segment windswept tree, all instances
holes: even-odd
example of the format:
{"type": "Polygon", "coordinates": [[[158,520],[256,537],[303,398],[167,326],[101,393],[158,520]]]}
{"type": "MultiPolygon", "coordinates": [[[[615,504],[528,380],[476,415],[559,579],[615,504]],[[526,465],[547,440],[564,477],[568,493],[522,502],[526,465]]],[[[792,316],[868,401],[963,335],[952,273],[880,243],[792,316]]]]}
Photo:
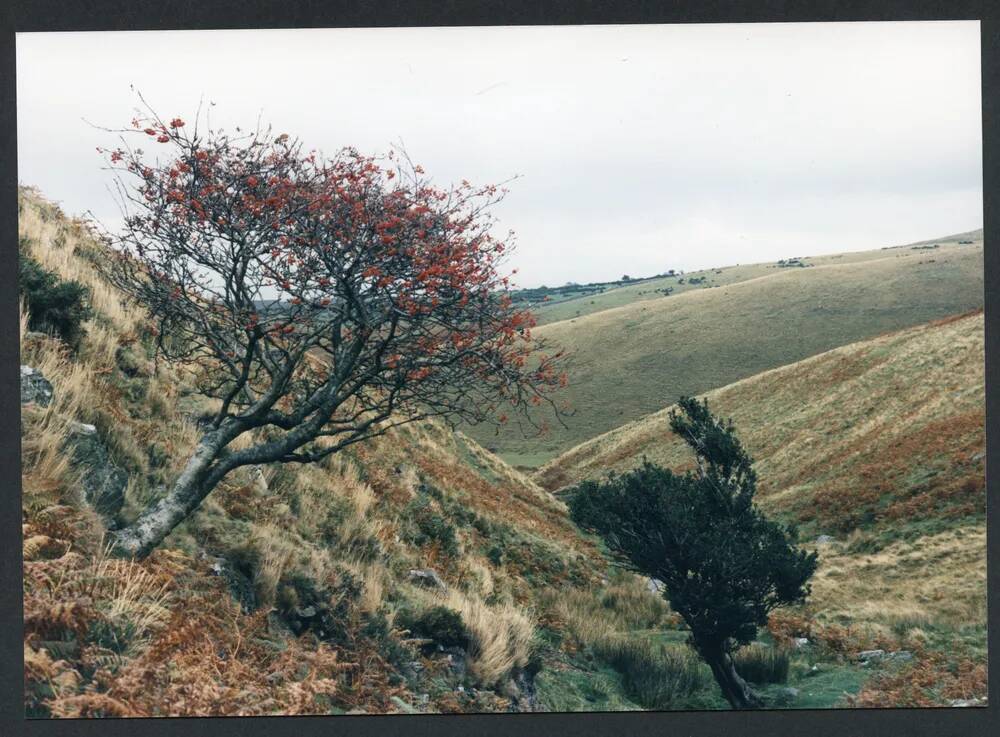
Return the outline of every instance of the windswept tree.
{"type": "Polygon", "coordinates": [[[570,506],[573,518],[581,527],[598,533],[623,566],[664,582],[663,595],[691,630],[690,643],[710,667],[723,695],[734,709],[760,708],[762,701],[736,671],[731,655],[740,647],[752,641],[774,607],[802,602],[809,594],[808,581],[816,569],[817,555],[796,549],[794,531],[766,518],[753,502],[757,482],[752,459],[742,447],[731,422],[722,422],[710,413],[707,403],[684,397],[670,417],[670,428],[694,450],[698,470],[679,475],[646,461],[634,471],[600,482],[588,481],[573,489],[570,506]]]}
{"type": "Polygon", "coordinates": [[[394,152],[378,160],[347,148],[328,159],[284,134],[201,129],[178,118],[165,122],[152,113],[120,132],[121,145],[103,152],[114,171],[125,220],[122,232],[105,236],[113,254],[106,270],[110,279],[152,317],[160,357],[186,365],[198,392],[215,401],[208,427],[167,493],[114,535],[117,547],[126,554],[145,556],[200,504],[226,474],[242,466],[271,463],[311,463],[398,426],[434,417],[471,422],[529,420],[531,406],[551,402],[551,392],[566,380],[559,368],[561,354],[549,355],[531,335],[532,315],[512,306],[500,265],[511,238],[496,238],[489,209],[505,192],[495,186],[475,187],[466,182],[443,190],[432,185],[420,167],[394,152]],[[155,150],[152,156],[130,142],[137,136],[155,150]]]}

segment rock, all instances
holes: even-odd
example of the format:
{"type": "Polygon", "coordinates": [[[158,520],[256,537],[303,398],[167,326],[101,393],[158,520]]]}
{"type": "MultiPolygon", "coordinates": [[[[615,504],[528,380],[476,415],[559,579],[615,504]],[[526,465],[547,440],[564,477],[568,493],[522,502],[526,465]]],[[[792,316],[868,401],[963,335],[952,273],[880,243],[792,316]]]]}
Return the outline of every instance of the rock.
{"type": "Polygon", "coordinates": [[[658,579],[654,578],[649,578],[646,585],[649,592],[655,594],[660,594],[665,588],[665,584],[658,579]]]}
{"type": "Polygon", "coordinates": [[[53,397],[53,386],[38,369],[25,365],[20,365],[20,401],[22,405],[35,404],[41,407],[48,407],[53,397]]]}
{"type": "Polygon", "coordinates": [[[450,672],[459,679],[463,679],[467,671],[467,663],[468,657],[466,651],[462,648],[455,646],[444,649],[445,657],[450,672]]]}
{"type": "Polygon", "coordinates": [[[913,654],[909,651],[903,650],[889,653],[886,657],[887,660],[891,660],[895,662],[911,662],[914,658],[913,654]]]}
{"type": "Polygon", "coordinates": [[[414,707],[407,703],[397,696],[393,696],[389,698],[391,703],[404,713],[413,714],[419,713],[419,711],[414,707]]]}
{"type": "Polygon", "coordinates": [[[809,645],[809,639],[804,637],[797,637],[792,639],[793,645],[796,649],[805,647],[809,645]]]}
{"type": "Polygon", "coordinates": [[[857,659],[863,663],[874,662],[880,661],[885,657],[886,653],[884,649],[876,649],[872,650],[862,651],[858,653],[857,659]]]}
{"type": "Polygon", "coordinates": [[[792,687],[785,687],[778,690],[776,693],[777,700],[781,703],[789,703],[793,701],[798,697],[800,692],[799,689],[792,687]]]}
{"type": "Polygon", "coordinates": [[[815,544],[821,545],[825,544],[829,544],[835,542],[835,538],[831,536],[823,534],[825,535],[819,535],[815,540],[815,544]]]}
{"type": "Polygon", "coordinates": [[[295,612],[298,617],[302,619],[309,619],[313,618],[317,615],[317,611],[316,607],[312,606],[308,606],[303,608],[296,608],[295,612]]]}
{"type": "Polygon", "coordinates": [[[820,674],[820,669],[817,664],[813,664],[811,668],[806,673],[807,676],[814,676],[820,674]]]}
{"type": "Polygon", "coordinates": [[[109,520],[113,520],[123,506],[125,499],[125,491],[129,478],[127,473],[112,462],[109,452],[99,435],[95,426],[83,423],[72,423],[66,445],[70,452],[73,465],[81,470],[80,478],[84,499],[99,514],[109,520]]]}
{"type": "Polygon", "coordinates": [[[210,567],[210,571],[224,580],[232,596],[240,605],[242,611],[246,614],[256,611],[259,605],[253,584],[248,577],[231,566],[225,558],[213,558],[210,567]]]}
{"type": "Polygon", "coordinates": [[[443,591],[447,591],[448,587],[435,570],[428,568],[423,569],[410,569],[408,575],[411,582],[419,585],[437,589],[443,591]]]}

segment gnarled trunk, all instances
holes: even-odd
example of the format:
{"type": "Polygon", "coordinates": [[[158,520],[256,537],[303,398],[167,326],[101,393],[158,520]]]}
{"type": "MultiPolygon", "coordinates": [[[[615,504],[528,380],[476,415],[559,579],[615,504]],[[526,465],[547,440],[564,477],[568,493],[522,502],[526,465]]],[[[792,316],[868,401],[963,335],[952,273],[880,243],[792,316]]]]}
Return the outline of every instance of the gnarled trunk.
{"type": "Polygon", "coordinates": [[[142,558],[148,555],[175,527],[195,510],[227,472],[216,463],[219,453],[231,439],[218,430],[204,436],[166,496],[147,509],[129,526],[112,533],[112,544],[117,552],[131,557],[142,558]]]}
{"type": "Polygon", "coordinates": [[[763,700],[752,690],[747,682],[737,673],[732,658],[721,646],[699,647],[699,652],[710,667],[714,677],[720,688],[722,693],[733,709],[757,709],[764,706],[763,700]]]}

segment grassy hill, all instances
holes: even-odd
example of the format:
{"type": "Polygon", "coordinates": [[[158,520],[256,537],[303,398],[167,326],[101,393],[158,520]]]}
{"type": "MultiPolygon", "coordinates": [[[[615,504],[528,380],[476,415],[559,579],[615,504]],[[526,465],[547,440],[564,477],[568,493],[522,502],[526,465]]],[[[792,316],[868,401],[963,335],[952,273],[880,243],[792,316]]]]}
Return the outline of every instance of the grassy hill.
{"type": "MultiPolygon", "coordinates": [[[[599,546],[569,523],[563,502],[465,436],[433,422],[411,427],[310,466],[270,466],[233,473],[150,558],[135,563],[110,556],[104,546],[105,525],[83,490],[95,470],[116,469],[127,476],[122,507],[110,524],[129,520],[174,477],[198,437],[196,418],[204,408],[184,372],[152,360],[152,337],[141,311],[126,307],[92,265],[106,255],[87,229],[29,190],[18,192],[21,252],[58,277],[88,286],[93,313],[76,350],[54,337],[29,331],[29,314],[21,312],[21,360],[52,382],[51,404],[22,404],[25,710],[30,716],[55,717],[453,712],[725,707],[708,673],[683,645],[687,634],[676,616],[639,578],[610,569],[599,546]],[[76,450],[80,433],[99,442],[104,458],[79,459],[76,450]]],[[[855,699],[861,704],[945,703],[958,690],[979,697],[986,687],[977,650],[985,626],[972,616],[952,659],[933,666],[944,689],[917,697],[902,692],[925,675],[923,670],[862,669],[851,654],[873,643],[909,643],[916,627],[888,626],[865,606],[897,571],[921,569],[922,596],[942,596],[961,612],[980,584],[951,576],[956,551],[965,550],[964,570],[977,577],[982,527],[944,527],[919,551],[891,543],[865,559],[846,550],[819,574],[840,585],[838,605],[854,615],[847,630],[820,612],[785,612],[760,638],[767,650],[808,629],[816,647],[789,655],[788,684],[802,691],[789,701],[778,684],[759,684],[777,706],[828,707],[855,699]],[[891,570],[874,562],[897,561],[891,570]]],[[[936,663],[936,643],[957,633],[925,606],[921,669],[936,663]]]]}
{"type": "MultiPolygon", "coordinates": [[[[754,458],[759,476],[759,503],[769,514],[797,525],[805,541],[826,534],[834,539],[820,546],[820,567],[813,584],[810,611],[821,620],[851,629],[861,622],[930,647],[926,658],[938,664],[955,642],[985,674],[985,445],[984,324],[982,312],[973,312],[851,344],[705,393],[715,411],[732,419],[754,458]]],[[[580,480],[636,467],[644,457],[677,470],[691,466],[689,452],[668,429],[668,408],[583,443],[542,467],[534,477],[546,488],[556,491],[580,480]]],[[[888,676],[881,685],[916,697],[921,691],[888,676]]],[[[888,701],[861,697],[862,704],[883,705],[888,701]]]]}
{"type": "Polygon", "coordinates": [[[19,192],[21,250],[50,272],[88,286],[94,313],[76,353],[57,338],[28,331],[28,314],[22,314],[21,360],[52,382],[52,404],[23,406],[23,463],[26,709],[35,716],[104,716],[432,711],[491,711],[528,708],[525,682],[538,669],[540,612],[535,610],[544,590],[594,586],[608,566],[595,547],[568,520],[564,504],[467,438],[433,422],[407,428],[313,466],[275,466],[232,473],[194,516],[180,526],[150,558],[136,564],[108,557],[103,546],[104,525],[81,491],[81,476],[91,470],[69,451],[83,423],[93,426],[111,465],[128,474],[124,508],[115,517],[126,520],[163,491],[198,438],[195,419],[204,408],[185,373],[152,361],[151,340],[142,312],[127,308],[91,265],[103,252],[85,228],[30,191],[19,192]],[[427,587],[410,571],[432,569],[447,588],[427,587]],[[435,636],[454,646],[449,653],[436,651],[435,636]]]}
{"type": "MultiPolygon", "coordinates": [[[[673,276],[662,276],[628,282],[619,281],[593,285],[547,289],[548,302],[532,301],[532,308],[540,325],[578,318],[597,312],[642,301],[655,300],[699,289],[726,286],[773,273],[777,270],[834,264],[858,263],[884,257],[889,250],[932,250],[933,246],[976,245],[983,241],[983,230],[980,229],[931,240],[867,251],[849,252],[798,258],[792,257],[769,263],[745,264],[700,270],[673,276]]],[[[532,295],[543,290],[524,290],[532,295]]]]}
{"type": "Polygon", "coordinates": [[[804,260],[813,266],[782,268],[762,265],[724,269],[717,279],[749,277],[726,285],[695,289],[668,297],[634,302],[581,317],[540,326],[535,333],[570,352],[569,385],[561,394],[576,414],[565,420],[565,427],[553,421],[546,436],[525,438],[515,427],[505,428],[500,434],[472,427],[469,434],[516,466],[534,467],[590,438],[655,411],[680,394],[696,394],[861,339],[981,307],[983,303],[983,241],[960,245],[942,238],[936,247],[904,247],[804,260]]]}

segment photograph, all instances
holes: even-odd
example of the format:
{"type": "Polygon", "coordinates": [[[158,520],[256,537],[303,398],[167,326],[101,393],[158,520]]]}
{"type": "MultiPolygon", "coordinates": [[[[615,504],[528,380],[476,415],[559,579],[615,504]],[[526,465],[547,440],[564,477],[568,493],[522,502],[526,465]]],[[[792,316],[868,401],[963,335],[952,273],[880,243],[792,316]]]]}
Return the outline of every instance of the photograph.
{"type": "Polygon", "coordinates": [[[17,249],[21,533],[23,628],[23,717],[29,720],[290,716],[392,715],[769,710],[987,708],[986,400],[983,109],[980,21],[910,21],[274,28],[16,33],[17,249]]]}

